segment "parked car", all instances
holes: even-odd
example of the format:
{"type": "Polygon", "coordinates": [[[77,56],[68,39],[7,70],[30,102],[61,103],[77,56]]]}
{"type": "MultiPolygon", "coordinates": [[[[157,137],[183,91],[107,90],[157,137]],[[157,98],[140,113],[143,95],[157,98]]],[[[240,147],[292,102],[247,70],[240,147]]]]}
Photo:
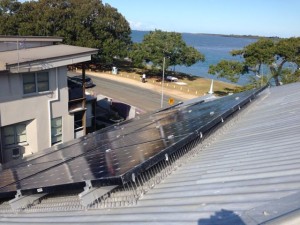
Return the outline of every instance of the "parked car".
{"type": "Polygon", "coordinates": [[[168,76],[167,75],[166,80],[172,82],[177,82],[178,80],[178,78],[172,76],[168,76]]]}
{"type": "MultiPolygon", "coordinates": [[[[94,87],[95,85],[90,77],[86,76],[85,77],[85,87],[88,88],[94,87]]],[[[72,81],[76,82],[77,83],[82,84],[82,82],[83,80],[81,75],[78,76],[70,77],[72,81]]]]}

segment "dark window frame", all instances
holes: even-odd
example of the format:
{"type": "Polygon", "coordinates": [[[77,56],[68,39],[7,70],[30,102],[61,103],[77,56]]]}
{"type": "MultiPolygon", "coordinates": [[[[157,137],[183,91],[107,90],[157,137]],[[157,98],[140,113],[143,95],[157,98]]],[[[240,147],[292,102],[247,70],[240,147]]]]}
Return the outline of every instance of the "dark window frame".
{"type": "Polygon", "coordinates": [[[49,79],[49,71],[44,71],[40,72],[28,73],[22,74],[23,82],[23,94],[27,95],[28,94],[40,93],[49,91],[50,90],[49,79]]]}
{"type": "Polygon", "coordinates": [[[9,125],[1,128],[2,132],[1,130],[2,138],[2,143],[4,148],[8,148],[20,145],[26,144],[27,142],[27,134],[26,130],[27,124],[25,123],[16,123],[18,124],[9,125]],[[22,132],[19,132],[20,130],[21,127],[22,132]],[[8,130],[10,129],[11,131],[8,130]],[[25,139],[24,137],[25,135],[25,139]]]}

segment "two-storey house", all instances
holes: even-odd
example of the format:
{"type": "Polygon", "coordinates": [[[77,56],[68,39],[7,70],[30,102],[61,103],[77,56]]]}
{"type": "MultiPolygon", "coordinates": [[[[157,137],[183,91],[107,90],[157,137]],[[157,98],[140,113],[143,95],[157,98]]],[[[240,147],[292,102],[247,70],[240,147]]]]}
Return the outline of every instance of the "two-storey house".
{"type": "Polygon", "coordinates": [[[82,126],[84,126],[86,107],[85,109],[84,93],[82,100],[78,102],[77,110],[69,110],[69,98],[67,76],[67,65],[89,61],[92,54],[97,54],[97,49],[58,44],[63,39],[56,37],[30,37],[0,36],[0,142],[0,165],[9,161],[35,153],[39,150],[48,148],[56,144],[72,140],[76,135],[75,122],[82,120],[82,126]]]}

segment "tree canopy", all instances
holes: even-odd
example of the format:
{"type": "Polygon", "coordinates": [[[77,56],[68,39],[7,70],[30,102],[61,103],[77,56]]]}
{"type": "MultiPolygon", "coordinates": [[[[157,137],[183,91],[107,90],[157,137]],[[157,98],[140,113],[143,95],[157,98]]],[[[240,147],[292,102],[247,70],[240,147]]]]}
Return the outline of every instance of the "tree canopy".
{"type": "Polygon", "coordinates": [[[165,67],[167,68],[170,66],[181,65],[190,66],[194,64],[199,61],[204,61],[205,59],[204,55],[191,46],[187,46],[185,42],[184,42],[180,33],[172,32],[166,32],[159,30],[155,30],[146,35],[141,43],[134,43],[130,53],[130,56],[136,66],[143,66],[143,62],[150,62],[153,64],[153,68],[162,68],[163,62],[164,57],[165,59],[165,67]]]}
{"type": "Polygon", "coordinates": [[[48,36],[59,36],[64,38],[63,42],[67,44],[95,48],[99,48],[99,60],[109,62],[115,57],[123,57],[127,56],[127,51],[131,43],[130,30],[129,24],[123,16],[114,8],[107,4],[103,5],[101,0],[91,0],[87,1],[77,0],[46,0],[32,1],[21,3],[15,0],[0,0],[0,34],[5,35],[25,35],[48,36]]]}
{"type": "MultiPolygon", "coordinates": [[[[262,66],[264,65],[268,66],[270,73],[270,78],[274,79],[276,85],[280,85],[280,80],[284,82],[294,82],[299,80],[300,46],[300,38],[291,38],[275,40],[271,39],[263,38],[249,45],[240,50],[234,50],[230,53],[234,56],[241,56],[244,61],[234,61],[222,60],[216,65],[211,65],[209,69],[209,73],[216,75],[219,77],[224,77],[233,82],[237,82],[241,75],[248,74],[251,72],[259,79],[265,79],[260,75],[262,66]],[[283,67],[289,63],[294,65],[293,69],[290,69],[283,67]]],[[[258,79],[252,79],[254,82],[258,79]]]]}

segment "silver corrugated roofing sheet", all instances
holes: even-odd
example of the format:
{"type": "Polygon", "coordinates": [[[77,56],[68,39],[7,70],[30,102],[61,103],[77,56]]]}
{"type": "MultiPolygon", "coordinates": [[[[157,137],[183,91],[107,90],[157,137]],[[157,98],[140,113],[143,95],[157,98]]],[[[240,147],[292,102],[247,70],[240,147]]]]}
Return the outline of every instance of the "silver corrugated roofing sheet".
{"type": "MultiPolygon", "coordinates": [[[[258,99],[253,102],[244,110],[228,122],[211,137],[196,147],[201,151],[194,157],[189,160],[143,196],[136,205],[109,209],[101,209],[84,211],[47,213],[19,214],[14,215],[0,214],[0,223],[21,224],[29,223],[34,224],[54,223],[91,224],[186,224],[208,225],[223,224],[232,225],[259,224],[266,222],[279,221],[278,217],[294,212],[293,217],[285,216],[284,222],[297,218],[298,214],[293,211],[300,207],[299,195],[300,177],[300,83],[297,83],[265,90],[258,99]]],[[[63,204],[62,199],[56,201],[63,204]]]]}

